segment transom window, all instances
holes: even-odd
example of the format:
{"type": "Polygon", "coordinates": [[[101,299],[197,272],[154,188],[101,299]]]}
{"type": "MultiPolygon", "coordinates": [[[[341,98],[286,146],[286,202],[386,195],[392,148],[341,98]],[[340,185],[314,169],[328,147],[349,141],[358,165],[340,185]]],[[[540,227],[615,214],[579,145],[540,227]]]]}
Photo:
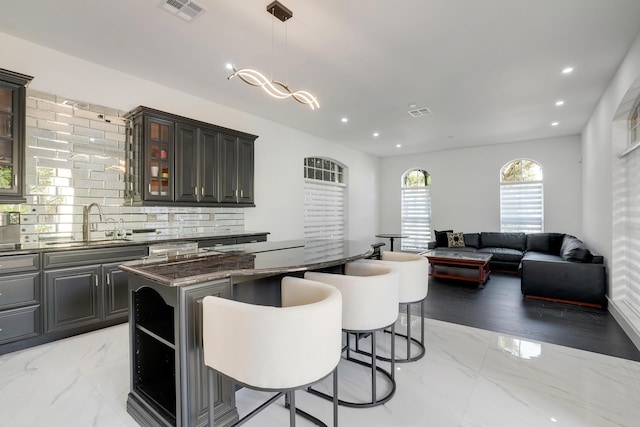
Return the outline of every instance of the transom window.
{"type": "Polygon", "coordinates": [[[542,168],[536,161],[524,159],[518,159],[503,166],[500,172],[500,198],[501,232],[521,232],[530,233],[543,231],[543,183],[542,168]]]}
{"type": "Polygon", "coordinates": [[[431,176],[427,171],[420,169],[414,169],[406,172],[402,177],[401,192],[401,234],[410,237],[402,239],[401,250],[414,251],[421,251],[426,250],[431,234],[430,224],[431,214],[431,198],[430,194],[431,176]]]}
{"type": "Polygon", "coordinates": [[[304,177],[308,179],[313,179],[323,181],[338,183],[344,183],[344,168],[339,164],[331,160],[317,157],[309,157],[304,159],[304,177]]]}

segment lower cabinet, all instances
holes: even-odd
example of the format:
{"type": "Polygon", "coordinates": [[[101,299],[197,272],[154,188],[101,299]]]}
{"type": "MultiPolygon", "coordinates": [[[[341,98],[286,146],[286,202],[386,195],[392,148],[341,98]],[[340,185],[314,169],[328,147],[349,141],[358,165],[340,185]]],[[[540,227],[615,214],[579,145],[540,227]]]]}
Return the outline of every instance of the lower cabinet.
{"type": "Polygon", "coordinates": [[[38,336],[42,333],[41,322],[41,294],[39,264],[39,254],[21,254],[0,257],[0,345],[38,336]]]}
{"type": "Polygon", "coordinates": [[[128,317],[128,273],[119,269],[120,262],[107,264],[102,265],[102,272],[101,277],[105,280],[103,288],[104,294],[103,293],[105,311],[104,315],[105,319],[124,319],[128,317]]]}
{"type": "Polygon", "coordinates": [[[126,321],[128,317],[128,274],[119,269],[119,265],[127,261],[141,258],[147,254],[147,246],[138,246],[125,248],[119,247],[114,248],[44,253],[44,267],[43,278],[45,297],[45,333],[64,331],[82,331],[103,325],[111,325],[121,320],[126,321]]]}
{"type": "MultiPolygon", "coordinates": [[[[127,412],[142,426],[204,426],[208,424],[209,399],[209,372],[204,362],[202,342],[202,299],[209,295],[231,299],[231,282],[226,279],[190,285],[170,287],[132,273],[129,287],[132,304],[130,319],[130,336],[131,380],[132,388],[127,401],[127,412]]],[[[235,385],[228,379],[214,374],[216,426],[229,426],[239,418],[235,404],[235,385]]],[[[220,327],[232,327],[227,324],[220,327]]]]}
{"type": "Polygon", "coordinates": [[[99,265],[48,271],[44,273],[45,288],[46,312],[45,332],[52,332],[94,324],[101,322],[100,292],[99,265]]]}

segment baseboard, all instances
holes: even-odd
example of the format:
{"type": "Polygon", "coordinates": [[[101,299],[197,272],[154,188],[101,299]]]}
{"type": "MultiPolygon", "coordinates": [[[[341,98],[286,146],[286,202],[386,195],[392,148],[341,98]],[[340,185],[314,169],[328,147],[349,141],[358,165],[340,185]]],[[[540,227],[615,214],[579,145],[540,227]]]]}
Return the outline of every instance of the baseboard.
{"type": "Polygon", "coordinates": [[[574,305],[583,306],[602,309],[602,305],[600,304],[590,303],[578,301],[555,298],[545,297],[533,295],[525,295],[526,298],[555,302],[570,304],[574,305]]]}
{"type": "Polygon", "coordinates": [[[635,346],[640,350],[640,331],[634,324],[630,322],[627,316],[625,315],[624,310],[621,310],[615,301],[609,300],[608,306],[608,310],[614,318],[624,331],[629,337],[635,346]]]}

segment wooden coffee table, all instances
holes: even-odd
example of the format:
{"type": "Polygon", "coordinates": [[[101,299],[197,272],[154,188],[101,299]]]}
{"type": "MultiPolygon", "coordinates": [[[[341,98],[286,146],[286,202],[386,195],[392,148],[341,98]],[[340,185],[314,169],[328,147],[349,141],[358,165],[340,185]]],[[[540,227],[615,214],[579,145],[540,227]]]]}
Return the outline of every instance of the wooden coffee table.
{"type": "Polygon", "coordinates": [[[441,250],[432,250],[423,254],[428,258],[430,265],[430,269],[429,276],[440,278],[477,282],[479,288],[483,288],[490,275],[489,265],[492,255],[490,254],[470,252],[461,252],[441,250]]]}

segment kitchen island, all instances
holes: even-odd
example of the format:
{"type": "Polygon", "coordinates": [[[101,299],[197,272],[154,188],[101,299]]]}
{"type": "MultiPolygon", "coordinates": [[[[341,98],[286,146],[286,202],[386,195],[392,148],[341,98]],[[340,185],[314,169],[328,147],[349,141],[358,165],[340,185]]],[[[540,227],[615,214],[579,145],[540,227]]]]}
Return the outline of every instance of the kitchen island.
{"type": "MultiPolygon", "coordinates": [[[[309,270],[341,273],[345,263],[359,259],[378,256],[380,245],[369,242],[325,240],[319,241],[297,241],[261,242],[199,251],[195,253],[170,257],[153,257],[124,264],[120,267],[129,273],[129,308],[131,387],[127,402],[127,411],[142,426],[205,426],[208,421],[208,378],[207,369],[203,362],[201,335],[202,314],[201,301],[207,294],[258,304],[279,306],[280,302],[280,279],[287,275],[301,276],[309,270]]],[[[239,418],[235,407],[234,384],[216,375],[216,419],[222,426],[230,424],[239,418]]]]}

